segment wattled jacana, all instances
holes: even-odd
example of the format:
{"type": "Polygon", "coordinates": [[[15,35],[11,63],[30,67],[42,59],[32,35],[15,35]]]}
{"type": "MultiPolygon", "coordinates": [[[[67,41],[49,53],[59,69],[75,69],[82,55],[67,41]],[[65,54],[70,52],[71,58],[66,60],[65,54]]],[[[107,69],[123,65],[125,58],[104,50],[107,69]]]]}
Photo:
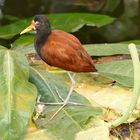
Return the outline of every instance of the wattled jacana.
{"type": "MultiPolygon", "coordinates": [[[[35,30],[36,30],[35,42],[35,48],[37,53],[43,61],[52,66],[58,67],[65,70],[75,72],[96,72],[96,68],[95,67],[92,59],[85,50],[79,40],[74,36],[73,35],[63,31],[59,30],[51,30],[51,26],[46,16],[42,15],[36,15],[32,21],[31,25],[21,32],[20,34],[23,34],[30,31],[35,30]]],[[[72,77],[71,74],[68,72],[67,72],[69,76],[72,83],[72,85],[66,98],[63,103],[57,103],[62,105],[58,111],[51,117],[53,118],[69,101],[69,99],[75,86],[74,75],[72,77]]]]}

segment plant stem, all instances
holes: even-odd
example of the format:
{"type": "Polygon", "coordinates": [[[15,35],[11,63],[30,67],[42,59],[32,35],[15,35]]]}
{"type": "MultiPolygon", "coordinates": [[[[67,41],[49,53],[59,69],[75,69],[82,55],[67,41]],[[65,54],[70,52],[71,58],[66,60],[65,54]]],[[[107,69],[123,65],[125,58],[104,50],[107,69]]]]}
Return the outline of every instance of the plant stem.
{"type": "Polygon", "coordinates": [[[137,103],[138,97],[139,99],[140,91],[140,63],[139,58],[135,44],[129,44],[129,46],[128,46],[131,56],[133,64],[134,72],[134,86],[132,99],[130,103],[130,105],[128,109],[124,115],[122,115],[122,116],[111,123],[109,123],[109,127],[116,127],[128,120],[133,111],[134,110],[137,103]]]}

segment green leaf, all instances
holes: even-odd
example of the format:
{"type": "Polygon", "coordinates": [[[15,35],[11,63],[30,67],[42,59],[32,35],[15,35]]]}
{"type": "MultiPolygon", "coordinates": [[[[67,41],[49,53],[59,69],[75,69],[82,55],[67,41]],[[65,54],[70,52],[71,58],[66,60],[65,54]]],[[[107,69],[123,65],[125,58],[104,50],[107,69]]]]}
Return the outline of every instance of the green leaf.
{"type": "MultiPolygon", "coordinates": [[[[66,13],[64,14],[51,14],[47,15],[49,20],[50,20],[51,26],[52,24],[52,29],[60,29],[69,32],[74,32],[78,30],[85,25],[90,26],[95,26],[100,27],[104,25],[108,24],[114,21],[114,18],[104,15],[93,14],[85,13],[66,13]]],[[[2,38],[7,39],[12,37],[17,34],[18,34],[31,23],[32,18],[27,19],[21,20],[20,20],[16,22],[9,25],[3,26],[0,27],[0,38],[2,38]]]]}
{"type": "MultiPolygon", "coordinates": [[[[92,56],[107,56],[123,54],[129,54],[128,45],[131,42],[135,42],[137,45],[138,52],[140,55],[140,40],[131,40],[131,41],[119,43],[114,43],[98,44],[89,44],[83,45],[87,52],[92,56]]],[[[34,36],[32,35],[25,35],[27,36],[23,36],[18,39],[18,40],[13,43],[13,49],[20,52],[25,53],[23,54],[35,53],[33,42],[34,42],[34,36]]]]}
{"type": "Polygon", "coordinates": [[[8,48],[4,48],[6,47],[0,45],[0,50],[6,50],[8,48]]]}
{"type": "MultiPolygon", "coordinates": [[[[124,42],[126,43],[122,43],[106,44],[96,44],[84,45],[84,46],[88,53],[92,56],[107,56],[111,55],[124,54],[130,54],[128,48],[128,46],[129,42],[124,42]]],[[[138,52],[140,55],[140,45],[137,45],[138,52]]],[[[134,40],[130,41],[133,42],[133,41],[134,40]]]]}
{"type": "Polygon", "coordinates": [[[130,40],[128,41],[123,41],[122,43],[128,44],[133,43],[137,45],[139,45],[140,44],[140,40],[130,40]]]}
{"type": "Polygon", "coordinates": [[[34,45],[33,44],[34,40],[34,36],[32,35],[25,35],[27,36],[22,36],[18,39],[12,44],[12,49],[17,52],[19,52],[23,54],[28,54],[35,53],[34,45]]]}
{"type": "Polygon", "coordinates": [[[18,140],[23,136],[26,131],[26,129],[28,126],[28,122],[32,115],[34,108],[37,90],[36,90],[35,86],[28,82],[29,74],[29,67],[27,59],[25,57],[14,52],[9,50],[1,50],[0,53],[0,65],[1,63],[0,72],[0,139],[7,140],[18,140]]]}
{"type": "Polygon", "coordinates": [[[126,60],[122,61],[119,61],[109,62],[101,64],[97,64],[96,67],[98,71],[101,75],[105,76],[113,80],[118,82],[119,83],[124,86],[131,87],[133,87],[133,70],[132,61],[130,60],[126,60]]]}
{"type": "Polygon", "coordinates": [[[24,27],[25,29],[27,25],[28,26],[29,23],[30,25],[31,19],[26,19],[28,20],[20,20],[11,24],[3,26],[0,27],[0,38],[6,39],[10,39],[11,38],[15,35],[20,33],[22,29],[23,31],[24,27]]]}
{"type": "Polygon", "coordinates": [[[95,26],[100,27],[110,23],[114,21],[114,18],[104,15],[95,14],[85,13],[65,13],[63,14],[52,14],[48,15],[48,17],[52,25],[53,30],[54,29],[58,29],[63,30],[69,32],[74,32],[78,30],[84,26],[84,25],[91,26],[95,26]]]}
{"type": "Polygon", "coordinates": [[[12,44],[14,46],[12,47],[24,46],[25,46],[25,47],[33,44],[34,42],[34,35],[26,35],[22,36],[18,39],[12,44]]]}
{"type": "MultiPolygon", "coordinates": [[[[74,140],[75,136],[76,133],[84,129],[86,124],[90,117],[93,117],[101,114],[101,109],[97,107],[92,107],[89,102],[86,98],[78,94],[74,91],[70,99],[70,101],[77,102],[85,105],[81,106],[74,106],[69,105],[63,108],[57,115],[54,119],[47,123],[47,122],[53,114],[57,111],[60,106],[46,106],[43,111],[40,115],[35,121],[37,127],[45,128],[46,129],[46,133],[55,138],[65,140],[74,140]]],[[[44,70],[40,69],[36,67],[31,67],[30,80],[33,84],[35,84],[41,97],[41,101],[46,102],[62,102],[58,97],[56,90],[57,89],[60,95],[65,99],[67,95],[69,89],[67,85],[62,81],[57,78],[57,76],[49,73],[44,70]]]]}

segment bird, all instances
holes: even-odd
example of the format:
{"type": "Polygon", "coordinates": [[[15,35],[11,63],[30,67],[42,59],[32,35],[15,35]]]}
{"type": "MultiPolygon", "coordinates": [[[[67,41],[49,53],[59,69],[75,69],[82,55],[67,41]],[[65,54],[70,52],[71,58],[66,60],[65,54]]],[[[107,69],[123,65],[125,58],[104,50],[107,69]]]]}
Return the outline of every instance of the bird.
{"type": "MultiPolygon", "coordinates": [[[[62,103],[53,103],[56,104],[60,104],[62,105],[51,118],[50,120],[56,116],[60,110],[66,106],[69,102],[70,97],[73,91],[76,84],[75,79],[74,81],[75,73],[85,72],[83,73],[91,72],[95,72],[97,71],[94,63],[92,58],[91,57],[84,48],[78,38],[71,34],[64,31],[55,29],[53,30],[49,21],[46,15],[35,15],[31,22],[32,23],[19,34],[21,35],[34,30],[36,31],[36,33],[34,41],[34,46],[37,53],[44,62],[51,66],[57,67],[66,70],[69,77],[71,81],[71,87],[66,97],[66,99],[64,99],[62,103]],[[74,74],[73,75],[69,72],[73,72],[74,74]]],[[[52,103],[47,103],[50,104],[52,103]]]]}

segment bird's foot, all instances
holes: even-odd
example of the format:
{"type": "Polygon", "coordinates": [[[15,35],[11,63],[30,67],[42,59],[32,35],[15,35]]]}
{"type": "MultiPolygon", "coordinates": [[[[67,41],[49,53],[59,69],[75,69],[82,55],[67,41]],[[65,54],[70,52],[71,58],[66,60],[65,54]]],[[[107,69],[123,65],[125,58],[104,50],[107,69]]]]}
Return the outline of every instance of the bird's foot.
{"type": "MultiPolygon", "coordinates": [[[[60,107],[58,109],[51,117],[46,123],[47,124],[52,120],[53,120],[56,115],[67,105],[83,106],[87,106],[86,105],[79,103],[68,101],[65,100],[61,102],[56,102],[52,103],[54,102],[49,103],[41,102],[40,100],[41,96],[40,95],[37,99],[37,108],[39,108],[39,112],[37,113],[36,114],[34,118],[35,120],[39,117],[39,113],[40,115],[43,111],[45,106],[47,105],[51,105],[55,106],[60,105],[60,107]]],[[[61,98],[63,99],[62,96],[61,98]]]]}
{"type": "Polygon", "coordinates": [[[41,96],[40,95],[37,99],[37,105],[41,106],[39,105],[43,106],[44,109],[44,106],[50,105],[57,106],[59,105],[61,107],[59,108],[58,109],[51,117],[46,123],[46,124],[50,122],[66,105],[82,106],[88,106],[86,105],[81,103],[77,103],[75,102],[69,101],[69,98],[64,99],[59,93],[59,92],[55,86],[55,88],[56,92],[58,96],[61,101],[59,102],[49,102],[51,103],[41,102],[40,100],[41,96]]]}
{"type": "Polygon", "coordinates": [[[41,102],[40,100],[41,96],[40,94],[37,98],[37,102],[35,102],[39,105],[55,105],[53,106],[57,105],[55,106],[59,105],[62,106],[71,105],[82,106],[86,106],[84,104],[73,102],[68,100],[67,98],[65,99],[61,96],[56,86],[55,88],[55,92],[56,90],[57,95],[61,101],[59,102],[49,102],[51,103],[41,102]]]}
{"type": "MultiPolygon", "coordinates": [[[[40,101],[41,96],[40,95],[37,99],[37,103],[36,101],[37,105],[51,105],[55,106],[59,105],[62,106],[71,105],[82,106],[86,106],[83,104],[70,101],[65,101],[64,99],[60,102],[51,102],[49,103],[40,101]]],[[[62,97],[61,96],[61,98],[62,98],[62,97]]]]}
{"type": "Polygon", "coordinates": [[[37,103],[43,105],[61,105],[61,106],[51,117],[47,122],[47,123],[51,121],[65,106],[69,104],[72,105],[80,106],[78,105],[82,106],[86,106],[86,105],[79,103],[77,103],[69,101],[70,99],[70,97],[72,93],[76,83],[75,83],[74,79],[75,75],[74,73],[72,77],[71,74],[68,72],[67,72],[72,84],[67,96],[66,99],[63,99],[63,98],[59,93],[58,89],[55,87],[55,88],[57,95],[61,101],[61,102],[50,103],[46,103],[40,102],[40,96],[37,100],[37,103]]]}

